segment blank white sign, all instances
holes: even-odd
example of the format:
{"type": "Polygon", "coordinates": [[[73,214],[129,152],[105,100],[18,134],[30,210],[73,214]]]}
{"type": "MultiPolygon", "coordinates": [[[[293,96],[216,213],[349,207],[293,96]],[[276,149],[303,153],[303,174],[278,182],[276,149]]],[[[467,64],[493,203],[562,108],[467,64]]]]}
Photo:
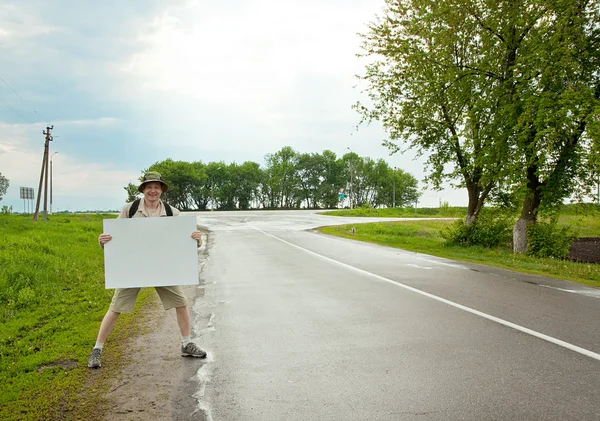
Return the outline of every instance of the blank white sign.
{"type": "Polygon", "coordinates": [[[192,232],[196,230],[196,218],[192,216],[179,216],[177,217],[159,217],[107,219],[103,221],[104,233],[112,235],[112,240],[105,244],[104,250],[105,266],[105,289],[118,288],[183,285],[198,285],[198,266],[197,243],[191,236],[192,232]]]}

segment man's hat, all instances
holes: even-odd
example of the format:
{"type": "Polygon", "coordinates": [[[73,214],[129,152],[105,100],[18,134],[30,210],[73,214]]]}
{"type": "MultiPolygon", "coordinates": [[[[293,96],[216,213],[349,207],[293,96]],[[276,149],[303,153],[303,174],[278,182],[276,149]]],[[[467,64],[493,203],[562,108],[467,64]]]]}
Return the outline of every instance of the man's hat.
{"type": "Polygon", "coordinates": [[[162,187],[162,191],[165,192],[168,190],[168,184],[163,181],[160,173],[155,171],[149,171],[144,175],[143,180],[139,186],[138,189],[139,192],[143,193],[143,189],[145,184],[151,182],[157,182],[161,183],[162,187]]]}

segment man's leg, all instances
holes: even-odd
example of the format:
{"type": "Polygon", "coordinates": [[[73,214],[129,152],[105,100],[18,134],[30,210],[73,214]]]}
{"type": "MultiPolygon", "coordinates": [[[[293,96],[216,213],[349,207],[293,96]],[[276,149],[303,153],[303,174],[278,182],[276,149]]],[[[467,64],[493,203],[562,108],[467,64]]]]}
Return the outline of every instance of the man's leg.
{"type": "Polygon", "coordinates": [[[109,309],[105,315],[102,321],[97,338],[96,343],[90,355],[88,362],[88,368],[101,368],[101,356],[103,348],[104,343],[112,331],[115,325],[117,320],[120,313],[115,312],[109,309]]]}
{"type": "Polygon", "coordinates": [[[125,289],[116,289],[109,308],[102,321],[97,338],[97,341],[88,360],[88,368],[101,368],[101,358],[104,342],[106,341],[113,329],[121,312],[129,313],[133,310],[138,293],[141,288],[129,288],[125,289]]]}
{"type": "Polygon", "coordinates": [[[182,356],[187,356],[201,358],[206,358],[206,352],[193,343],[190,338],[191,330],[190,326],[191,324],[190,319],[189,310],[187,306],[176,307],[177,320],[183,340],[182,345],[182,356]]]}
{"type": "Polygon", "coordinates": [[[103,344],[106,340],[112,331],[120,314],[109,309],[105,315],[102,321],[97,338],[97,344],[103,344]]]}
{"type": "Polygon", "coordinates": [[[177,322],[179,326],[182,337],[189,337],[191,332],[190,324],[191,326],[189,311],[187,306],[176,307],[177,322]]]}
{"type": "Polygon", "coordinates": [[[206,352],[201,349],[191,341],[191,325],[189,309],[187,299],[181,286],[168,286],[166,287],[157,287],[155,288],[163,304],[165,310],[175,308],[178,325],[182,336],[182,345],[181,352],[182,356],[186,356],[202,358],[206,358],[206,352]]]}

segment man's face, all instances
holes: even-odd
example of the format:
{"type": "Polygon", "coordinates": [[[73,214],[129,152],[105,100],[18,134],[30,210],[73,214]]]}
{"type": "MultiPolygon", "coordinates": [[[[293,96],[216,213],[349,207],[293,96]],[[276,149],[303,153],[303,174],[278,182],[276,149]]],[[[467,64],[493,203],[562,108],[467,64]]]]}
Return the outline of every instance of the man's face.
{"type": "Polygon", "coordinates": [[[162,194],[162,184],[159,182],[150,182],[145,184],[143,188],[143,192],[144,196],[147,201],[158,201],[162,194]]]}

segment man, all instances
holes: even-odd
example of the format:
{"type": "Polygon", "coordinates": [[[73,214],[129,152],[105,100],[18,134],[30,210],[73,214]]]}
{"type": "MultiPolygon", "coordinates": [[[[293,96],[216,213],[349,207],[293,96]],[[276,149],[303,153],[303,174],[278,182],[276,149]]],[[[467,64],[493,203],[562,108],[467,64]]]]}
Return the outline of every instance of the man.
{"type": "MultiPolygon", "coordinates": [[[[88,368],[101,368],[101,355],[104,343],[110,334],[116,323],[118,316],[122,313],[132,313],[140,288],[128,288],[124,289],[116,289],[110,307],[103,319],[98,334],[96,343],[89,358],[88,368]]],[[[181,356],[205,358],[207,354],[190,340],[190,317],[186,298],[181,286],[169,286],[167,287],[155,287],[166,311],[175,307],[177,320],[182,337],[181,356]]],[[[180,212],[162,202],[160,198],[162,194],[168,190],[168,186],[162,179],[159,172],[147,172],[144,176],[143,180],[137,189],[145,196],[139,202],[137,210],[130,217],[134,218],[167,216],[169,207],[173,216],[178,216],[180,212]]],[[[102,248],[112,239],[111,235],[104,233],[98,237],[99,244],[102,248]]],[[[134,202],[126,204],[118,218],[128,218],[134,202]]],[[[201,235],[200,231],[194,231],[191,235],[201,246],[201,235]]]]}

